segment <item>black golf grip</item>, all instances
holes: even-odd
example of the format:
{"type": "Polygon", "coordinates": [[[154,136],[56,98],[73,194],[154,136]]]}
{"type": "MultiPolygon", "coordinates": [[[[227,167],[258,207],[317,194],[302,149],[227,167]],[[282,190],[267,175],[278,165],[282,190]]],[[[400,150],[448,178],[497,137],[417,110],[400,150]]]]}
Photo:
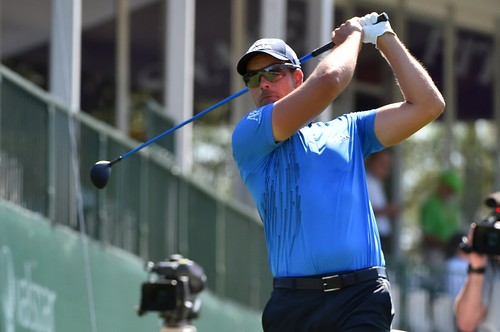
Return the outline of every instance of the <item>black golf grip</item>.
{"type": "MultiPolygon", "coordinates": [[[[318,56],[318,55],[323,53],[330,49],[332,49],[334,45],[333,41],[330,42],[318,48],[311,52],[311,56],[314,57],[318,56]]],[[[378,23],[389,20],[388,15],[384,12],[378,16],[376,24],[377,23],[378,23]]]]}

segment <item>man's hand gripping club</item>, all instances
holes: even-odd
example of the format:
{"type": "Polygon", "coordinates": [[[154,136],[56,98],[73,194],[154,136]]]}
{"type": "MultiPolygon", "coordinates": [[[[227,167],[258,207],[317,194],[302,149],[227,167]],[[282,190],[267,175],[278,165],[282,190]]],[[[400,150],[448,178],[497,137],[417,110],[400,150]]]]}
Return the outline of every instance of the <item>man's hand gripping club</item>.
{"type": "MultiPolygon", "coordinates": [[[[360,18],[359,21],[360,24],[363,28],[363,43],[369,43],[374,44],[377,48],[377,41],[378,37],[386,33],[390,33],[395,34],[392,28],[388,19],[384,21],[380,21],[379,16],[380,16],[377,12],[373,12],[360,18]]],[[[388,16],[384,12],[382,15],[388,16]]]]}

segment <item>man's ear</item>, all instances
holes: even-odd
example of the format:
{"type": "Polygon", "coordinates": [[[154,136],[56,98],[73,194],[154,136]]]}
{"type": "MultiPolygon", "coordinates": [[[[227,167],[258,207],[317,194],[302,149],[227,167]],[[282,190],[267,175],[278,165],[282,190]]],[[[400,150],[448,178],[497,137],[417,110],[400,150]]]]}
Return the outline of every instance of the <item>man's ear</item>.
{"type": "Polygon", "coordinates": [[[303,82],[304,74],[302,70],[301,69],[297,69],[294,71],[295,87],[295,88],[299,87],[303,82]]]}

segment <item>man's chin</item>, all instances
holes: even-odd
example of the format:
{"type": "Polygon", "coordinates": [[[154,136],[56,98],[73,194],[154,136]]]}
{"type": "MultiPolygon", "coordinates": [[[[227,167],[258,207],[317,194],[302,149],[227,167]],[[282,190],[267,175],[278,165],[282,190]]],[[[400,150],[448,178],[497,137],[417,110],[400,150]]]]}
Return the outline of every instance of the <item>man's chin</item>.
{"type": "Polygon", "coordinates": [[[264,99],[260,100],[260,105],[261,107],[275,102],[278,99],[274,98],[262,98],[264,99]]]}

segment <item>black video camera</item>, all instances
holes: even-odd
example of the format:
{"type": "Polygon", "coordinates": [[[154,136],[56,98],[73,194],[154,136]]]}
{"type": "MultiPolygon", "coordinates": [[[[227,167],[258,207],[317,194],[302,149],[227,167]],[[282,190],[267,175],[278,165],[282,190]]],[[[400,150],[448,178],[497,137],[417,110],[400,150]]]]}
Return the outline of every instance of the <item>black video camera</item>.
{"type": "Polygon", "coordinates": [[[466,252],[475,252],[490,255],[500,255],[500,192],[496,192],[491,194],[485,201],[485,205],[492,208],[492,212],[487,218],[480,222],[475,224],[473,235],[472,248],[466,244],[462,245],[462,249],[466,252]]]}
{"type": "Polygon", "coordinates": [[[206,282],[206,276],[203,270],[199,265],[188,259],[184,258],[180,255],[171,255],[169,260],[156,263],[150,262],[146,264],[146,270],[155,274],[155,278],[151,277],[149,281],[142,284],[141,293],[141,301],[137,311],[139,317],[148,311],[157,311],[165,320],[167,326],[178,327],[188,323],[193,319],[198,317],[201,306],[201,300],[196,297],[202,291],[206,282]]]}

